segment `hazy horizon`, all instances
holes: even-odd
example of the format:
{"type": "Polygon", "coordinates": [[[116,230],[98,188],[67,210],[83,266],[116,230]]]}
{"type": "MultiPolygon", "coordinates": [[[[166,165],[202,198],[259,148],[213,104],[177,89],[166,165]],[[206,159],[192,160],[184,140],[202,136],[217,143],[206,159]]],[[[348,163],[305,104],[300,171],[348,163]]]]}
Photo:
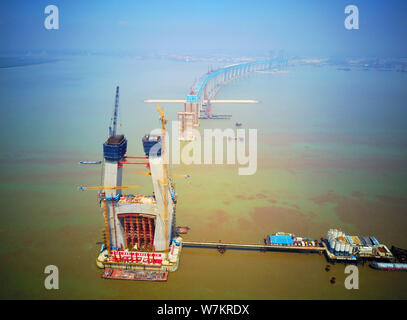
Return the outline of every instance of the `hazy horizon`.
{"type": "Polygon", "coordinates": [[[106,3],[75,1],[18,1],[1,1],[0,6],[0,37],[1,51],[32,51],[36,50],[63,51],[131,52],[148,54],[157,53],[258,55],[266,55],[272,50],[283,50],[288,56],[345,56],[396,57],[405,56],[407,23],[402,14],[407,7],[406,1],[372,1],[356,0],[351,3],[347,1],[304,1],[300,2],[274,1],[207,1],[203,3],[195,3],[188,1],[173,1],[170,6],[167,1],[153,1],[143,2],[125,1],[106,3]],[[348,4],[356,5],[359,10],[359,30],[347,30],[344,26],[345,15],[344,10],[348,4]],[[44,27],[45,7],[52,4],[59,8],[59,30],[48,30],[44,27]]]}

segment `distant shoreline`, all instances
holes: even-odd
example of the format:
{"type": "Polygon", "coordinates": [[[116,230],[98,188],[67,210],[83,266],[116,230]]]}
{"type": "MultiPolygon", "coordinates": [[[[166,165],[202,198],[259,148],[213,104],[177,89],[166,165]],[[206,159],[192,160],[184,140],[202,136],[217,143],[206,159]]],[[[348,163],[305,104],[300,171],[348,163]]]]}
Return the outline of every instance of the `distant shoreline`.
{"type": "MultiPolygon", "coordinates": [[[[9,69],[16,68],[25,67],[42,64],[51,63],[59,61],[58,59],[50,59],[52,60],[42,61],[37,61],[24,63],[16,64],[11,63],[7,65],[0,65],[0,69],[9,69]]],[[[1,57],[0,59],[0,64],[1,62],[1,57]]]]}

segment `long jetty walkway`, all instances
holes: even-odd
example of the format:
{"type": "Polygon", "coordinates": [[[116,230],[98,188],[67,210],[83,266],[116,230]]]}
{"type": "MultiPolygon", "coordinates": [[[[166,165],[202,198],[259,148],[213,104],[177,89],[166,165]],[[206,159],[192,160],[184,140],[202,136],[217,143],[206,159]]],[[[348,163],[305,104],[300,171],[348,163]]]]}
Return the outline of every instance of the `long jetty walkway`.
{"type": "Polygon", "coordinates": [[[313,252],[322,253],[327,249],[324,247],[309,247],[295,246],[273,245],[268,245],[248,243],[232,243],[214,242],[192,241],[183,241],[183,247],[206,248],[215,248],[221,251],[228,249],[254,250],[265,251],[281,251],[304,252],[313,252]]]}

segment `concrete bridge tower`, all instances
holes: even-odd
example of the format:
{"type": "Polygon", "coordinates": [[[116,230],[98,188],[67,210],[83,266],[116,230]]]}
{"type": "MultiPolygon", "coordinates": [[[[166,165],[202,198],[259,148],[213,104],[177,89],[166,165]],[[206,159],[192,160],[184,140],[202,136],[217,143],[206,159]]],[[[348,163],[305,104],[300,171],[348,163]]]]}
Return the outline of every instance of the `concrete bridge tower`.
{"type": "Polygon", "coordinates": [[[166,254],[175,231],[175,211],[176,195],[171,181],[168,176],[165,157],[165,143],[161,137],[165,137],[165,127],[163,124],[162,135],[145,135],[142,140],[146,157],[125,157],[127,142],[123,135],[110,136],[104,145],[105,162],[104,167],[104,194],[102,194],[101,204],[105,217],[107,245],[110,249],[122,251],[126,249],[139,252],[162,252],[166,254]],[[148,195],[122,194],[121,189],[116,187],[122,186],[122,166],[133,164],[147,165],[152,182],[153,193],[148,195]],[[127,162],[132,158],[141,158],[148,159],[148,162],[127,162]]]}

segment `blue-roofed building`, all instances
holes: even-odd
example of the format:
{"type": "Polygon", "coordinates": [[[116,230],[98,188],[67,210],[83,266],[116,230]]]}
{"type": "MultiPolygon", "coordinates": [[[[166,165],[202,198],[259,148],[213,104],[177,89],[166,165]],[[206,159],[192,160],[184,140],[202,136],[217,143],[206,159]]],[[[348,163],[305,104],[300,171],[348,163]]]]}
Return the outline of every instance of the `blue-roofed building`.
{"type": "Polygon", "coordinates": [[[269,236],[270,242],[270,244],[283,245],[293,245],[293,240],[291,236],[281,235],[271,235],[269,236]]]}

